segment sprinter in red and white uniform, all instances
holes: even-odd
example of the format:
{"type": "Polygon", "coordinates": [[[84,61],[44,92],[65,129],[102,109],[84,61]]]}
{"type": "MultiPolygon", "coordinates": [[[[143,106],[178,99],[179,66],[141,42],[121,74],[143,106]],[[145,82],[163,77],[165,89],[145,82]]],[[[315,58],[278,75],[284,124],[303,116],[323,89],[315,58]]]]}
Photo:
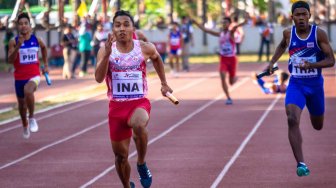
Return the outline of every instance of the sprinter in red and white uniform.
{"type": "Polygon", "coordinates": [[[27,140],[30,136],[30,132],[38,132],[38,125],[34,117],[34,112],[35,100],[34,93],[37,89],[40,82],[40,64],[38,54],[40,47],[41,49],[43,62],[44,64],[44,72],[48,72],[47,49],[45,45],[41,39],[32,34],[29,17],[27,13],[21,13],[18,17],[17,21],[18,31],[18,36],[11,40],[9,44],[9,63],[14,64],[15,72],[14,70],[15,86],[16,94],[18,102],[19,111],[23,126],[23,135],[27,140]],[[28,119],[27,121],[27,109],[29,113],[28,119]]]}
{"type": "Polygon", "coordinates": [[[226,103],[228,105],[234,104],[230,96],[229,92],[228,85],[226,82],[226,76],[228,72],[229,74],[229,81],[230,85],[233,85],[236,81],[237,80],[236,76],[237,64],[238,64],[236,56],[235,43],[234,34],[237,28],[247,23],[248,14],[247,16],[246,14],[245,21],[241,23],[234,26],[230,29],[231,20],[230,17],[225,17],[223,21],[223,29],[220,31],[213,30],[206,28],[201,24],[197,23],[194,19],[193,21],[199,28],[206,32],[215,36],[219,37],[219,44],[220,52],[219,50],[220,58],[220,64],[219,69],[221,80],[221,84],[225,94],[227,98],[226,103]]]}
{"type": "Polygon", "coordinates": [[[138,154],[137,167],[140,177],[140,181],[143,187],[150,188],[152,181],[152,176],[146,164],[145,158],[147,149],[148,137],[146,127],[148,123],[150,115],[151,105],[148,99],[146,98],[148,90],[146,76],[146,62],[149,58],[152,62],[161,82],[161,89],[162,95],[173,91],[168,85],[166,79],[162,59],[152,43],[137,40],[133,39],[133,34],[135,30],[133,17],[126,11],[121,10],[117,11],[113,19],[113,34],[109,34],[108,39],[103,47],[98,51],[98,65],[95,74],[96,81],[100,83],[105,80],[108,88],[109,108],[109,119],[110,137],[115,158],[116,169],[124,188],[134,187],[134,183],[130,181],[130,166],[128,159],[130,141],[133,133],[133,138],[135,142],[138,154]]]}

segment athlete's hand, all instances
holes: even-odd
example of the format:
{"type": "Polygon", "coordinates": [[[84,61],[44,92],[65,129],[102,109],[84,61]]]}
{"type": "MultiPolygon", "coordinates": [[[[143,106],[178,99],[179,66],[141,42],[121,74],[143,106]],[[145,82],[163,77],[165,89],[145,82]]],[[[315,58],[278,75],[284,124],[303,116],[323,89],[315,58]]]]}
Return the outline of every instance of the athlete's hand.
{"type": "Polygon", "coordinates": [[[269,63],[269,64],[266,70],[264,71],[268,70],[270,76],[271,75],[274,73],[273,67],[275,65],[273,63],[269,63]]]}
{"type": "Polygon", "coordinates": [[[48,66],[43,66],[42,70],[43,74],[45,73],[49,73],[49,71],[48,66]]]}
{"type": "Polygon", "coordinates": [[[162,85],[161,88],[161,92],[163,96],[166,96],[167,91],[168,92],[173,93],[173,90],[166,84],[160,84],[162,85]]]}
{"type": "Polygon", "coordinates": [[[114,40],[114,36],[113,33],[110,33],[109,32],[108,37],[105,43],[105,55],[108,56],[111,54],[112,50],[112,45],[114,40]]]}
{"type": "Polygon", "coordinates": [[[311,64],[307,61],[303,61],[301,64],[300,63],[298,67],[301,69],[306,70],[311,68],[311,64]]]}

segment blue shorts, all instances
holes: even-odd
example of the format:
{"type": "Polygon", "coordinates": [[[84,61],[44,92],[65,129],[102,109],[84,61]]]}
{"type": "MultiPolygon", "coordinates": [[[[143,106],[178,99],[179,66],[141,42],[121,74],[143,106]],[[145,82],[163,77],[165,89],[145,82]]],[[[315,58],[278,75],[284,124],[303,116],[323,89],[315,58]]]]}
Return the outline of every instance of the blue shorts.
{"type": "Polygon", "coordinates": [[[16,96],[19,98],[24,98],[24,87],[29,81],[33,81],[36,85],[37,88],[40,82],[40,76],[36,76],[28,80],[15,80],[15,86],[16,96]]]}
{"type": "Polygon", "coordinates": [[[300,84],[295,82],[290,82],[289,84],[286,92],[285,105],[293,104],[297,106],[298,106],[302,111],[306,104],[307,108],[310,114],[316,116],[320,116],[324,114],[325,110],[324,89],[323,84],[311,86],[307,85],[300,84]]]}
{"type": "Polygon", "coordinates": [[[181,49],[171,49],[170,52],[172,55],[181,55],[180,52],[181,54],[181,49]]]}

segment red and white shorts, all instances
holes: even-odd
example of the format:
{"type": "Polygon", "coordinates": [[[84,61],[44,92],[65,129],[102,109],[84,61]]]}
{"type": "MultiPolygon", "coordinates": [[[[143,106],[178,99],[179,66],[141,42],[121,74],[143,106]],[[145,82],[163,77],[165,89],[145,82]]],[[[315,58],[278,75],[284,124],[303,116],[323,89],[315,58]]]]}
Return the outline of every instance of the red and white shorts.
{"type": "Polygon", "coordinates": [[[132,135],[132,129],[128,124],[129,121],[134,112],[137,108],[142,108],[146,110],[149,116],[150,116],[151,106],[150,101],[146,98],[142,98],[142,99],[127,101],[117,102],[119,101],[110,101],[109,104],[109,112],[108,116],[109,118],[109,123],[110,137],[112,141],[122,141],[122,140],[130,138],[132,135]]]}

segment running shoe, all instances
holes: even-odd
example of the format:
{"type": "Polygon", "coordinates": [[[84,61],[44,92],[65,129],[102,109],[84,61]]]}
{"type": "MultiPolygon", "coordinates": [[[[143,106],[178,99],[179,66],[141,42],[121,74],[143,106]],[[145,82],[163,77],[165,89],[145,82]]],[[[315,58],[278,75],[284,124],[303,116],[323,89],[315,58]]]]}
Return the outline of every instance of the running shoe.
{"type": "Polygon", "coordinates": [[[302,163],[298,163],[297,168],[297,174],[299,177],[304,176],[308,176],[310,173],[310,171],[306,165],[307,164],[302,163]]]}
{"type": "Polygon", "coordinates": [[[133,188],[135,188],[135,184],[131,181],[130,183],[130,187],[133,188]]]}
{"type": "Polygon", "coordinates": [[[30,133],[29,126],[25,127],[23,127],[23,138],[28,139],[30,137],[30,133]]]}
{"type": "Polygon", "coordinates": [[[29,121],[29,125],[31,133],[32,132],[37,132],[38,130],[38,125],[35,119],[34,118],[30,118],[29,121]]]}
{"type": "Polygon", "coordinates": [[[149,169],[148,168],[146,164],[147,163],[145,163],[141,165],[137,165],[137,169],[139,174],[139,177],[141,184],[144,188],[150,188],[150,187],[152,183],[152,176],[149,169]]]}
{"type": "Polygon", "coordinates": [[[233,103],[232,99],[227,99],[225,103],[227,105],[232,105],[233,103]]]}

